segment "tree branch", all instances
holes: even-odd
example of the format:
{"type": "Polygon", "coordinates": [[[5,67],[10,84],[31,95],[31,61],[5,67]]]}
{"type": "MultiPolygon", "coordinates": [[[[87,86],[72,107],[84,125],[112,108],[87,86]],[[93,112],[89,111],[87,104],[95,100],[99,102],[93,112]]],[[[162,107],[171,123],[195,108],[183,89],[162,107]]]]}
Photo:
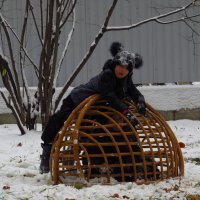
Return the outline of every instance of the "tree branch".
{"type": "Polygon", "coordinates": [[[92,54],[93,52],[100,40],[103,36],[106,31],[108,24],[118,0],[113,0],[113,2],[106,16],[106,18],[99,32],[96,36],[89,49],[82,60],[75,69],[72,74],[67,81],[64,86],[62,90],[59,94],[55,102],[55,106],[54,110],[56,110],[59,104],[59,103],[63,96],[66,91],[69,87],[73,81],[85,64],[92,54]]]}
{"type": "Polygon", "coordinates": [[[0,90],[1,95],[5,102],[8,108],[11,109],[12,112],[15,117],[17,123],[21,133],[23,136],[26,132],[26,131],[23,125],[23,123],[22,125],[19,117],[13,106],[12,107],[8,100],[4,94],[4,92],[0,90]]]}
{"type": "MultiPolygon", "coordinates": [[[[20,40],[16,33],[15,32],[8,23],[2,16],[1,14],[0,16],[1,18],[0,19],[2,24],[2,21],[4,21],[6,26],[9,28],[16,38],[20,45],[20,40]]],[[[29,56],[26,50],[22,45],[21,47],[23,50],[25,54],[31,63],[34,67],[36,71],[39,71],[36,65],[29,56]]]]}
{"type": "MultiPolygon", "coordinates": [[[[43,0],[40,0],[40,9],[41,23],[41,37],[43,41],[44,36],[43,25],[44,21],[43,23],[43,0]]],[[[42,43],[43,43],[43,42],[42,41],[42,43]]]]}
{"type": "MultiPolygon", "coordinates": [[[[60,29],[64,26],[68,19],[71,14],[75,8],[75,6],[77,2],[77,0],[74,0],[71,8],[68,14],[65,18],[60,26],[60,29]]],[[[64,11],[63,9],[63,14],[61,14],[61,18],[62,18],[65,10],[67,6],[65,6],[64,11]]],[[[65,4],[67,5],[67,3],[65,4]]]]}
{"type": "Polygon", "coordinates": [[[73,32],[74,34],[75,26],[75,18],[76,20],[75,15],[75,9],[74,7],[73,14],[73,22],[71,30],[68,35],[67,38],[64,49],[63,51],[57,67],[55,74],[54,82],[53,86],[54,85],[53,87],[56,87],[56,83],[58,78],[59,72],[63,61],[68,49],[70,43],[72,38],[73,32]]]}
{"type": "MultiPolygon", "coordinates": [[[[194,2],[193,1],[187,4],[187,5],[180,8],[174,10],[170,12],[164,13],[166,14],[161,14],[157,16],[152,17],[137,23],[125,26],[111,26],[106,28],[106,31],[114,31],[125,30],[129,30],[139,26],[153,21],[161,23],[162,22],[158,20],[175,14],[183,11],[194,5],[194,2]]],[[[176,20],[173,22],[181,21],[181,19],[180,20],[176,20]]],[[[199,0],[194,0],[195,2],[199,0]]]]}
{"type": "Polygon", "coordinates": [[[33,19],[35,26],[38,37],[41,44],[43,47],[43,43],[42,38],[40,34],[38,26],[36,20],[35,15],[33,11],[33,7],[30,1],[31,0],[28,0],[29,5],[33,19]]]}
{"type": "MultiPolygon", "coordinates": [[[[21,45],[22,47],[24,44],[24,40],[27,24],[28,18],[29,8],[28,1],[26,1],[26,5],[25,12],[24,20],[22,29],[20,47],[20,67],[21,71],[22,79],[26,94],[28,103],[28,107],[30,107],[30,96],[28,86],[27,80],[24,72],[24,67],[23,58],[21,45]]],[[[23,105],[22,104],[22,100],[20,103],[20,104],[21,109],[23,105]]],[[[20,90],[20,85],[19,88],[20,90]]]]}
{"type": "Polygon", "coordinates": [[[12,73],[11,69],[8,66],[7,62],[1,55],[2,62],[5,63],[5,66],[2,67],[5,67],[8,73],[12,86],[15,96],[19,101],[20,97],[20,92],[16,86],[16,85],[15,81],[13,77],[13,72],[15,77],[17,76],[18,77],[15,64],[13,53],[11,41],[9,33],[6,26],[4,22],[4,19],[1,14],[0,16],[1,24],[3,28],[7,39],[9,51],[10,53],[11,60],[13,71],[12,73]]]}
{"type": "Polygon", "coordinates": [[[185,21],[184,22],[193,32],[194,33],[199,36],[200,36],[200,35],[190,24],[185,21]]]}
{"type": "Polygon", "coordinates": [[[22,116],[20,111],[19,98],[18,100],[20,93],[19,95],[16,91],[16,87],[14,82],[13,81],[12,75],[9,67],[8,64],[7,60],[3,57],[4,56],[0,54],[0,69],[3,82],[5,87],[9,92],[10,95],[15,108],[17,113],[18,113],[18,115],[22,122],[24,122],[23,120],[23,116],[22,116]]]}

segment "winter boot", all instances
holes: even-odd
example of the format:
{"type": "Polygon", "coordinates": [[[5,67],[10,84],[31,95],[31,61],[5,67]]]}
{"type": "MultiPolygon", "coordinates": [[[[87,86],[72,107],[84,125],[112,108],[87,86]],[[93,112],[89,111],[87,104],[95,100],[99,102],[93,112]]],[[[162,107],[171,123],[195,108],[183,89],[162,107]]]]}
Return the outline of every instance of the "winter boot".
{"type": "Polygon", "coordinates": [[[44,145],[42,142],[41,146],[43,149],[42,155],[40,155],[41,160],[40,167],[40,172],[41,174],[46,173],[48,173],[50,169],[49,168],[49,162],[51,150],[52,144],[48,144],[44,143],[44,145]]]}

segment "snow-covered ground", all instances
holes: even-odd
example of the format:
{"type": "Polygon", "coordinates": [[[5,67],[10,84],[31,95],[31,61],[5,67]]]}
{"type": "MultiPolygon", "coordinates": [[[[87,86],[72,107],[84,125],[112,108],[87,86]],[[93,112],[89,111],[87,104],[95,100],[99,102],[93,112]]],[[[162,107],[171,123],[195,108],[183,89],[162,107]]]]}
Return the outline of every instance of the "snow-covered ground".
{"type": "Polygon", "coordinates": [[[21,136],[19,131],[16,125],[1,125],[0,130],[0,199],[11,200],[19,199],[36,200],[45,200],[49,199],[58,200],[100,200],[123,199],[160,199],[165,200],[174,199],[186,199],[190,195],[200,195],[200,161],[198,161],[200,158],[200,121],[183,120],[169,121],[169,124],[175,133],[179,141],[183,142],[187,145],[183,150],[183,154],[185,162],[185,177],[171,179],[147,185],[137,185],[131,182],[122,184],[110,185],[95,185],[78,189],[72,186],[66,186],[62,184],[58,185],[51,185],[50,176],[49,174],[39,174],[38,169],[40,161],[39,154],[40,156],[41,150],[40,146],[41,140],[40,141],[41,131],[33,131],[29,132],[25,135],[21,136]],[[196,158],[198,162],[194,162],[196,158]]]}

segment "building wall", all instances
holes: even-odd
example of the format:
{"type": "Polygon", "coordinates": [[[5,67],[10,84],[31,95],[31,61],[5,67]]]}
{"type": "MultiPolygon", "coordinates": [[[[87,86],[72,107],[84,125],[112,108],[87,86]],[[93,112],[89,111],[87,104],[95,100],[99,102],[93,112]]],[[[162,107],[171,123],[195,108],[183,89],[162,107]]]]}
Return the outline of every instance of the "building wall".
{"type": "MultiPolygon", "coordinates": [[[[144,96],[147,103],[148,103],[152,106],[167,120],[189,119],[194,120],[200,120],[200,84],[195,85],[176,85],[154,86],[145,86],[137,87],[144,96]]],[[[10,110],[7,108],[5,102],[0,95],[0,124],[15,123],[16,122],[10,110]]],[[[35,87],[31,88],[30,87],[30,91],[33,95],[37,89],[35,87]]],[[[57,88],[55,92],[56,97],[59,93],[61,88],[57,88]]],[[[68,95],[73,88],[69,88],[65,95],[68,95]]],[[[9,95],[7,91],[4,91],[5,95],[9,95]]]]}
{"type": "MultiPolygon", "coordinates": [[[[94,53],[84,68],[73,83],[72,86],[75,86],[81,83],[87,82],[90,78],[100,72],[103,65],[106,59],[110,58],[109,48],[112,41],[121,41],[129,51],[134,51],[138,52],[143,56],[144,62],[144,68],[134,71],[134,83],[150,83],[181,82],[200,81],[200,71],[199,67],[200,59],[200,44],[194,45],[191,39],[192,32],[183,22],[167,25],[158,24],[154,22],[150,22],[134,29],[127,31],[110,32],[106,33],[95,50],[94,53]]],[[[61,72],[59,77],[58,86],[62,86],[66,80],[81,60],[93,41],[105,17],[105,15],[112,1],[110,0],[79,0],[76,12],[76,29],[68,53],[65,58],[61,72]]],[[[157,7],[162,12],[167,12],[170,7],[177,7],[183,5],[189,1],[185,0],[176,0],[172,1],[166,0],[161,1],[157,0],[119,0],[118,4],[110,21],[110,25],[120,26],[135,23],[158,14],[157,7]]],[[[21,0],[14,0],[10,1],[5,1],[3,9],[0,10],[7,20],[18,34],[20,33],[24,11],[25,1],[21,0]]],[[[30,20],[27,32],[26,41],[28,52],[34,61],[38,64],[39,58],[40,47],[34,27],[33,20],[30,20]]],[[[33,71],[28,64],[26,70],[30,86],[37,86],[37,79],[34,75],[34,69],[33,71]]],[[[61,38],[60,46],[63,47],[67,36],[68,28],[66,28],[61,38]]],[[[5,38],[2,38],[0,43],[5,54],[8,55],[7,44],[5,44],[5,38]],[[1,44],[4,40],[4,45],[1,44]]],[[[38,0],[31,1],[34,6],[34,12],[38,12],[38,0]]],[[[16,48],[15,54],[16,58],[20,51],[16,48]]],[[[13,39],[13,46],[17,46],[17,41],[13,39]]],[[[193,11],[200,13],[200,7],[193,11]]],[[[167,19],[175,19],[176,15],[167,19]]],[[[1,87],[3,82],[0,82],[1,87]]]]}

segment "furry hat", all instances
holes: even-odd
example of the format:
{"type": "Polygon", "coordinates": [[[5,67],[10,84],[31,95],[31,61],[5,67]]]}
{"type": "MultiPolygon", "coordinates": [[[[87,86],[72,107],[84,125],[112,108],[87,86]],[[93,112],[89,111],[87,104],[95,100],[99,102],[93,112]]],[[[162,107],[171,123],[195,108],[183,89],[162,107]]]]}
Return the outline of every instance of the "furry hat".
{"type": "Polygon", "coordinates": [[[134,68],[138,69],[139,68],[143,65],[143,61],[141,55],[137,53],[131,53],[127,51],[124,50],[124,46],[119,42],[114,42],[111,44],[110,51],[113,57],[113,62],[115,66],[117,65],[121,65],[125,67],[131,72],[133,69],[134,68]]]}

